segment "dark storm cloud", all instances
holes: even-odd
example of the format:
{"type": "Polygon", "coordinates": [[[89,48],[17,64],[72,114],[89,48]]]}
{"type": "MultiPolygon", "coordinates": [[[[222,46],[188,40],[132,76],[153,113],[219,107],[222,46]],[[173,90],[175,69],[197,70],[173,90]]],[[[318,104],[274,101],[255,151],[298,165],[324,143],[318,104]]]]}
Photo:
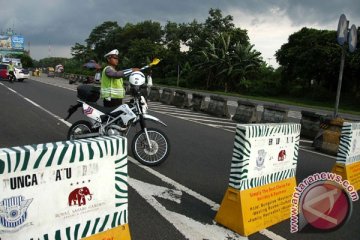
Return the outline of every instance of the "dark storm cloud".
{"type": "Polygon", "coordinates": [[[313,23],[316,23],[320,25],[325,25],[330,22],[334,21],[334,17],[337,21],[343,12],[351,22],[359,26],[360,0],[347,0],[343,1],[335,0],[302,0],[300,1],[288,1],[287,7],[285,9],[288,15],[292,21],[294,25],[305,25],[313,23]]]}
{"type": "Polygon", "coordinates": [[[273,14],[274,11],[290,19],[292,25],[297,26],[317,25],[321,26],[337,20],[341,13],[345,13],[352,24],[360,25],[360,0],[354,0],[280,0],[208,0],[204,1],[182,0],[68,0],[30,0],[26,1],[18,0],[12,0],[11,3],[0,9],[1,22],[0,31],[10,27],[14,28],[16,32],[25,36],[26,42],[31,42],[32,45],[73,46],[76,42],[83,43],[90,33],[92,29],[106,21],[115,21],[122,26],[128,23],[135,23],[147,20],[157,21],[163,25],[168,21],[183,23],[189,23],[195,19],[202,23],[208,16],[209,8],[220,8],[225,16],[235,11],[240,11],[251,17],[251,24],[255,25],[264,24],[262,16],[273,14]]]}

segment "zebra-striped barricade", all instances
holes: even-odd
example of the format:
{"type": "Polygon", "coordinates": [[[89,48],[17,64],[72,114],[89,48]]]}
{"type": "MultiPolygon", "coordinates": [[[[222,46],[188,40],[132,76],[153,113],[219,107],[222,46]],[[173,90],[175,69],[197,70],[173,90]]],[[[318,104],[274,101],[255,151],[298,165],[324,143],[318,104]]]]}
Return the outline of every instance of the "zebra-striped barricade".
{"type": "Polygon", "coordinates": [[[275,123],[273,124],[238,124],[236,130],[230,174],[229,185],[215,219],[218,223],[242,235],[247,236],[260,230],[280,222],[290,217],[291,200],[296,182],[295,176],[297,163],[301,124],[293,123],[275,123]]]}
{"type": "Polygon", "coordinates": [[[343,179],[347,179],[354,187],[356,191],[360,190],[360,122],[344,122],[342,127],[339,148],[337,155],[337,159],[332,171],[337,174],[342,176],[343,179]]]}
{"type": "Polygon", "coordinates": [[[30,145],[0,149],[0,240],[48,239],[65,240],[85,239],[89,240],[110,239],[130,239],[130,233],[128,223],[127,150],[127,139],[122,137],[101,137],[91,139],[30,145]]]}

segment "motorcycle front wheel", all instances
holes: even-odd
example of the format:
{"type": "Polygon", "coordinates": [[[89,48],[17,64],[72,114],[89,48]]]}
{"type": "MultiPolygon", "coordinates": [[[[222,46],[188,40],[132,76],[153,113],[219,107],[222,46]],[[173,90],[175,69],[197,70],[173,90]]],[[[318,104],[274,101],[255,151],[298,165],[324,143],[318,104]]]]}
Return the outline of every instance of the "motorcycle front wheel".
{"type": "Polygon", "coordinates": [[[170,143],[165,133],[158,129],[152,128],[148,128],[147,131],[151,145],[150,147],[144,130],[139,131],[134,137],[132,141],[132,151],[136,160],[145,165],[150,166],[155,166],[160,164],[166,160],[169,154],[170,150],[170,143]]]}
{"type": "Polygon", "coordinates": [[[95,132],[95,130],[92,130],[92,124],[88,121],[84,120],[80,120],[80,121],[75,122],[70,128],[68,132],[67,139],[70,140],[74,140],[83,138],[87,138],[85,137],[81,137],[82,135],[89,134],[95,132]]]}

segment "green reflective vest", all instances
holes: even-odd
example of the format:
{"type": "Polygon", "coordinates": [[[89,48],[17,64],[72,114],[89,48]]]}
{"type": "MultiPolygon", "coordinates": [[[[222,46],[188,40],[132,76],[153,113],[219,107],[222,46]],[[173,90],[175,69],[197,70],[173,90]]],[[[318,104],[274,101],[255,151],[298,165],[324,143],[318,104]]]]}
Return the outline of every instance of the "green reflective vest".
{"type": "Polygon", "coordinates": [[[14,66],[11,64],[9,64],[7,68],[9,72],[10,71],[14,71],[14,66]]]}
{"type": "Polygon", "coordinates": [[[110,98],[117,99],[124,98],[125,94],[125,90],[123,86],[123,79],[121,78],[112,78],[108,77],[105,73],[106,69],[112,66],[108,66],[103,69],[101,80],[101,98],[110,98]]]}

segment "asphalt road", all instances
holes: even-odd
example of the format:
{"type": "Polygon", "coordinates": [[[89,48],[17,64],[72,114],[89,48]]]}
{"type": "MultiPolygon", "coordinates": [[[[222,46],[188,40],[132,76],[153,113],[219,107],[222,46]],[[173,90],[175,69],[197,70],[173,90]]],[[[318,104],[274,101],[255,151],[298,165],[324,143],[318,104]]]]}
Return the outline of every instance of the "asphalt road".
{"type": "MultiPolygon", "coordinates": [[[[158,117],[169,125],[165,128],[161,128],[168,134],[172,147],[169,159],[160,166],[152,168],[148,168],[131,161],[129,165],[129,223],[132,239],[200,239],[196,236],[206,236],[201,239],[219,239],[212,233],[224,232],[224,239],[248,239],[238,236],[230,231],[220,227],[213,222],[216,212],[216,208],[220,204],[228,185],[230,167],[234,137],[234,132],[228,127],[220,127],[227,124],[226,120],[209,118],[202,116],[206,121],[189,120],[184,117],[190,115],[189,111],[176,109],[156,103],[150,103],[150,113],[158,117]],[[165,199],[159,196],[149,194],[150,186],[161,187],[174,195],[174,199],[165,199]]],[[[40,78],[35,81],[30,79],[23,82],[11,84],[5,81],[0,81],[0,104],[2,115],[0,119],[0,147],[8,147],[66,140],[67,129],[71,123],[82,118],[80,113],[74,114],[68,122],[62,120],[66,115],[68,106],[76,102],[75,86],[67,84],[66,80],[40,78]]],[[[358,239],[360,235],[358,224],[360,220],[360,203],[355,201],[352,216],[348,223],[337,231],[329,232],[306,231],[294,234],[290,233],[290,225],[288,220],[270,227],[264,231],[248,236],[250,240],[263,239],[318,239],[323,240],[358,239]]],[[[316,152],[304,145],[300,149],[298,158],[297,177],[298,182],[315,172],[330,171],[335,162],[335,157],[316,152]]]]}

